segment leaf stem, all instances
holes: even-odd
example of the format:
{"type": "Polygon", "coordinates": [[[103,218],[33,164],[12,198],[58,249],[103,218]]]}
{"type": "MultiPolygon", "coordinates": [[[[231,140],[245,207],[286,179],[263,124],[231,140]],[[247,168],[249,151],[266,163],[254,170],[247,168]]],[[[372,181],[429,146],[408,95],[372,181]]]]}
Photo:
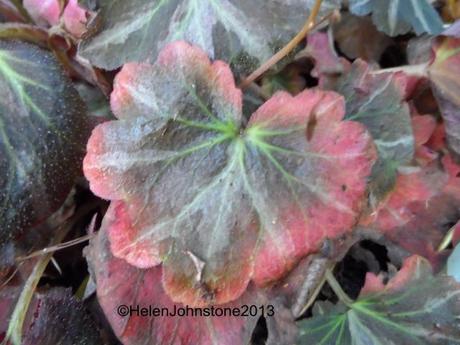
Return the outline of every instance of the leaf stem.
{"type": "Polygon", "coordinates": [[[453,225],[446,234],[442,241],[437,249],[437,251],[438,253],[443,251],[444,250],[449,246],[452,241],[454,233],[456,229],[457,224],[453,225]]]}
{"type": "MultiPolygon", "coordinates": [[[[32,272],[26,281],[19,297],[17,301],[10,319],[8,323],[8,328],[4,339],[1,345],[7,345],[9,340],[14,345],[21,345],[22,332],[26,316],[35,291],[42,276],[53,255],[54,250],[50,252],[47,252],[38,258],[32,272]]],[[[66,220],[64,224],[58,226],[55,237],[52,242],[54,246],[59,245],[76,223],[82,216],[86,214],[94,208],[94,204],[90,202],[90,204],[83,206],[72,216],[66,220]]]]}
{"type": "Polygon", "coordinates": [[[11,0],[11,2],[24,19],[26,21],[30,23],[33,23],[33,21],[26,9],[24,7],[21,0],[11,0]]]}
{"type": "Polygon", "coordinates": [[[423,64],[413,65],[407,65],[390,68],[377,70],[370,73],[373,74],[394,73],[399,72],[403,72],[407,74],[407,75],[425,77],[428,75],[428,71],[429,63],[421,63],[423,64]]]}
{"type": "Polygon", "coordinates": [[[92,233],[94,234],[85,235],[75,239],[55,245],[38,250],[26,256],[21,256],[16,258],[16,262],[21,262],[32,258],[54,252],[73,246],[84,242],[90,240],[94,237],[96,233],[92,233]]]}
{"type": "Polygon", "coordinates": [[[351,308],[354,302],[353,301],[345,292],[340,285],[334,276],[331,270],[327,269],[325,274],[326,280],[334,292],[341,302],[343,302],[346,306],[351,308]]]}
{"type": "MultiPolygon", "coordinates": [[[[14,310],[9,321],[8,327],[4,342],[2,344],[7,344],[9,339],[15,345],[22,345],[22,330],[27,312],[37,286],[45,270],[53,255],[52,252],[40,257],[37,261],[30,275],[26,281],[14,308],[14,310]]],[[[58,229],[57,234],[53,241],[55,243],[60,243],[65,237],[70,229],[70,226],[68,225],[58,229]]]]}
{"type": "Polygon", "coordinates": [[[315,26],[317,16],[319,12],[322,2],[322,0],[316,0],[316,1],[308,18],[301,30],[291,41],[268,60],[252,73],[245,79],[244,79],[240,85],[240,88],[243,89],[249,85],[256,80],[269,69],[292,51],[306,36],[315,26]]]}

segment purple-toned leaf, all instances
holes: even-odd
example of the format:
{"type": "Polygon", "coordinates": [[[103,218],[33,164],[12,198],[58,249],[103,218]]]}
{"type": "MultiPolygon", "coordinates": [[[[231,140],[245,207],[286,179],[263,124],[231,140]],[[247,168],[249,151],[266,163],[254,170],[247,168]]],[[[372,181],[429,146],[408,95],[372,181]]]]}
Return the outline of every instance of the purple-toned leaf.
{"type": "Polygon", "coordinates": [[[145,269],[137,268],[129,264],[124,260],[114,257],[111,252],[106,230],[102,228],[95,239],[91,241],[90,247],[85,250],[93,276],[97,285],[97,291],[98,299],[115,333],[124,345],[153,344],[196,345],[244,345],[249,343],[254,328],[258,318],[253,316],[230,316],[228,308],[237,308],[244,312],[243,305],[260,305],[259,296],[255,289],[250,288],[237,300],[229,304],[221,305],[215,308],[226,308],[226,316],[205,316],[203,309],[194,316],[190,310],[188,316],[171,315],[177,310],[188,307],[182,304],[174,303],[162,287],[162,270],[161,266],[145,269]],[[134,313],[130,316],[121,316],[117,312],[120,305],[144,308],[159,308],[164,314],[160,316],[144,316],[134,313]],[[166,314],[166,309],[170,314],[166,314]]]}
{"type": "Polygon", "coordinates": [[[432,63],[429,68],[429,76],[433,86],[433,91],[444,119],[447,137],[447,142],[451,150],[458,155],[460,154],[460,60],[460,39],[448,37],[439,37],[433,45],[434,54],[434,58],[432,63]]]}
{"type": "MultiPolygon", "coordinates": [[[[89,315],[82,303],[72,296],[70,289],[58,288],[54,288],[49,290],[41,292],[35,292],[26,315],[23,340],[22,345],[53,345],[57,344],[68,345],[82,344],[89,345],[100,345],[101,341],[98,331],[94,322],[89,315]]],[[[5,287],[0,292],[0,328],[0,342],[2,333],[4,333],[8,324],[8,319],[15,305],[15,302],[21,291],[18,287],[5,287]]]]}
{"type": "Polygon", "coordinates": [[[211,63],[202,51],[183,42],[179,42],[166,47],[155,64],[127,64],[117,76],[112,97],[112,109],[119,120],[102,124],[93,131],[83,169],[93,191],[101,197],[113,200],[105,220],[113,254],[140,268],[147,268],[163,263],[163,286],[173,300],[193,305],[218,304],[234,300],[243,293],[251,279],[262,285],[281,277],[302,257],[317,250],[326,237],[336,237],[351,231],[363,204],[367,178],[375,158],[375,150],[369,135],[358,122],[344,121],[344,101],[337,93],[320,91],[305,91],[295,97],[278,92],[252,115],[246,126],[242,119],[241,92],[236,88],[229,67],[221,61],[211,63]]]}
{"type": "Polygon", "coordinates": [[[61,206],[72,186],[76,177],[81,173],[81,162],[84,154],[85,144],[91,129],[89,120],[85,115],[85,107],[78,94],[52,54],[33,45],[16,41],[0,41],[0,246],[17,233],[43,221],[61,206]]]}

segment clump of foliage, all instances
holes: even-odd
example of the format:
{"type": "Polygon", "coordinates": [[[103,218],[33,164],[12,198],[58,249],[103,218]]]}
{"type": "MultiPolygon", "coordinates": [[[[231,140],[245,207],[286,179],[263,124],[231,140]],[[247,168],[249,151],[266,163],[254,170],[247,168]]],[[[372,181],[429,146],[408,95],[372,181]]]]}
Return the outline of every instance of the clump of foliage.
{"type": "Polygon", "coordinates": [[[104,0],[0,0],[0,305],[0,341],[4,344],[125,344],[240,345],[249,344],[460,344],[460,87],[460,15],[454,1],[340,0],[204,0],[200,1],[104,0]],[[120,313],[120,306],[154,307],[162,309],[218,307],[272,312],[231,315],[149,315],[120,313]]]}

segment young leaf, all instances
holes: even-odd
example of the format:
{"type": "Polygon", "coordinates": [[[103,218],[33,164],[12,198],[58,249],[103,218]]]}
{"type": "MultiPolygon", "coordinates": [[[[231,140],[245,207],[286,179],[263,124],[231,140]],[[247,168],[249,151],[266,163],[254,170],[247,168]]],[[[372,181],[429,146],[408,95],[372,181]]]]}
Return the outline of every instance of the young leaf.
{"type": "Polygon", "coordinates": [[[429,69],[429,73],[430,79],[433,85],[433,90],[437,100],[446,125],[447,142],[450,147],[456,154],[460,154],[460,140],[458,136],[460,129],[460,49],[460,38],[441,37],[433,44],[433,49],[435,54],[434,59],[429,69]]]}
{"type": "Polygon", "coordinates": [[[164,261],[163,285],[173,300],[192,305],[229,302],[242,294],[252,277],[259,285],[279,278],[302,257],[317,249],[325,237],[335,237],[350,231],[360,210],[366,187],[366,180],[375,159],[375,150],[369,135],[359,123],[342,120],[344,115],[344,100],[334,92],[306,91],[295,97],[279,92],[256,111],[245,127],[242,117],[241,92],[235,87],[230,68],[220,60],[211,64],[204,52],[181,41],[165,47],[155,65],[126,64],[117,76],[111,101],[113,111],[119,120],[101,124],[93,131],[83,169],[93,192],[104,198],[116,200],[105,218],[114,255],[142,268],[155,266],[164,261]]]}
{"type": "Polygon", "coordinates": [[[334,48],[334,44],[332,36],[330,34],[321,32],[315,32],[307,36],[307,45],[303,53],[314,60],[315,65],[311,73],[312,77],[318,78],[320,87],[325,87],[327,79],[323,76],[339,76],[344,73],[349,64],[347,60],[339,57],[334,48]]]}
{"type": "Polygon", "coordinates": [[[425,33],[436,35],[442,31],[443,25],[441,18],[432,6],[428,0],[350,0],[350,9],[353,14],[361,16],[372,14],[372,19],[379,30],[384,32],[391,36],[395,36],[405,34],[412,30],[418,35],[425,33]]]}
{"type": "Polygon", "coordinates": [[[460,344],[460,331],[458,327],[458,316],[460,312],[460,285],[446,275],[432,276],[430,264],[418,257],[411,257],[405,261],[403,267],[398,273],[386,286],[375,276],[368,274],[365,285],[358,300],[347,306],[340,302],[335,306],[320,304],[316,305],[313,317],[299,322],[300,332],[299,344],[348,345],[378,345],[382,344],[407,345],[417,344],[424,345],[434,344],[439,345],[449,345],[460,344]]]}
{"type": "MultiPolygon", "coordinates": [[[[226,316],[193,316],[189,310],[189,316],[169,315],[144,316],[134,313],[130,316],[121,316],[116,312],[121,305],[144,308],[151,306],[163,310],[167,309],[171,314],[181,308],[186,308],[185,305],[174,303],[165,292],[161,286],[162,270],[160,266],[147,269],[139,269],[120,259],[115,258],[111,253],[106,229],[102,228],[95,239],[91,241],[89,248],[85,249],[90,269],[97,286],[98,300],[114,331],[124,345],[150,344],[213,345],[241,345],[248,344],[258,318],[249,316],[229,316],[228,311],[226,316]]],[[[233,303],[219,306],[219,308],[240,308],[243,304],[259,306],[258,295],[254,288],[250,288],[242,297],[233,303]]]]}
{"type": "Polygon", "coordinates": [[[34,21],[38,24],[42,26],[52,26],[58,24],[61,11],[60,0],[24,0],[23,3],[24,7],[28,12],[34,21]]]}
{"type": "Polygon", "coordinates": [[[87,16],[87,12],[79,5],[77,0],[69,0],[62,14],[62,18],[65,26],[68,31],[73,35],[78,38],[82,36],[86,29],[87,16]]]}
{"type": "MultiPolygon", "coordinates": [[[[134,1],[116,0],[102,0],[99,22],[103,24],[100,31],[94,36],[85,40],[80,47],[80,54],[96,66],[108,69],[114,69],[127,62],[155,61],[159,51],[167,43],[178,40],[185,40],[200,47],[207,52],[210,57],[222,59],[238,66],[239,69],[250,70],[272,56],[275,50],[285,45],[301,28],[307,17],[314,1],[308,0],[292,0],[287,3],[279,0],[254,0],[250,2],[242,0],[192,0],[185,1],[159,0],[138,0],[134,1]]],[[[339,0],[326,0],[322,7],[322,13],[339,5],[339,0]]]]}
{"type": "Polygon", "coordinates": [[[90,128],[89,121],[84,115],[84,105],[69,80],[52,54],[30,44],[13,41],[0,41],[0,232],[0,245],[9,237],[45,219],[60,207],[79,173],[84,152],[84,144],[89,136],[90,128]]]}

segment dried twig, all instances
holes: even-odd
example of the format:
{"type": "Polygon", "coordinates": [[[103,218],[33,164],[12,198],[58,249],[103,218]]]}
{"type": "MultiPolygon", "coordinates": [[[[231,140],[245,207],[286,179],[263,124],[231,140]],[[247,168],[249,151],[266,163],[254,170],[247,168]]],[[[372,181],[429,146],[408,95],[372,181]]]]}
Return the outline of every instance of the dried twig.
{"type": "Polygon", "coordinates": [[[309,17],[300,32],[285,46],[262,65],[255,71],[245,79],[244,79],[240,85],[241,90],[245,88],[260,77],[264,73],[277,63],[284,57],[290,53],[306,36],[316,25],[316,19],[318,15],[322,2],[322,0],[316,0],[315,4],[311,12],[309,17]]]}

